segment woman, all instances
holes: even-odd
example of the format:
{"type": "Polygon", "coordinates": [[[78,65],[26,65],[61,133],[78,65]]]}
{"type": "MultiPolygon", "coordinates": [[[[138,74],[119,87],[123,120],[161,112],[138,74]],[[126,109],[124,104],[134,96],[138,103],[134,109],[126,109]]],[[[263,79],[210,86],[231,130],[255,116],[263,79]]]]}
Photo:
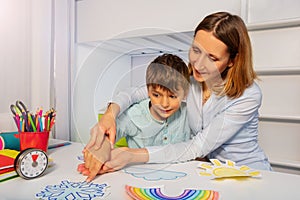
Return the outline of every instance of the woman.
{"type": "MultiPolygon", "coordinates": [[[[102,169],[93,167],[98,160],[85,150],[86,163],[77,169],[88,177],[88,181],[92,179],[95,175],[119,169],[130,163],[141,163],[145,162],[152,163],[181,162],[200,157],[214,158],[222,161],[232,160],[238,165],[246,165],[255,169],[272,170],[268,160],[263,151],[258,144],[258,110],[261,105],[262,93],[255,81],[257,77],[253,68],[251,42],[245,25],[240,17],[226,12],[218,12],[205,17],[195,30],[193,42],[189,52],[189,66],[192,72],[191,87],[187,99],[187,107],[189,126],[196,135],[191,141],[160,147],[150,147],[139,149],[120,148],[112,150],[110,160],[106,162],[102,169]]],[[[145,90],[138,90],[129,94],[120,94],[111,105],[100,123],[96,125],[91,132],[91,139],[87,147],[96,146],[102,141],[104,133],[108,134],[113,142],[115,137],[115,116],[133,102],[146,98],[145,90]]]]}

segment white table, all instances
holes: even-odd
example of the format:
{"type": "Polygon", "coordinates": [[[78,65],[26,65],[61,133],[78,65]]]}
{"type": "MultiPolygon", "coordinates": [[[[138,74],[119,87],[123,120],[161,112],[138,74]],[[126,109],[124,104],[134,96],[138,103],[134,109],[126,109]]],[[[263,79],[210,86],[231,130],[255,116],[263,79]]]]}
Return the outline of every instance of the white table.
{"type": "MultiPolygon", "coordinates": [[[[300,199],[300,176],[275,172],[262,171],[262,178],[233,179],[213,180],[206,177],[197,175],[197,166],[200,162],[194,161],[184,163],[168,165],[141,165],[144,167],[159,167],[164,166],[164,170],[183,172],[187,173],[187,176],[172,180],[148,181],[142,178],[136,178],[130,174],[124,172],[124,170],[99,176],[93,182],[98,184],[107,183],[110,187],[110,194],[106,199],[118,200],[121,199],[129,199],[124,188],[125,184],[141,187],[152,187],[164,185],[164,194],[172,196],[179,195],[183,190],[187,188],[191,189],[214,190],[219,192],[221,199],[229,200],[278,199],[300,199]]],[[[47,169],[46,173],[42,177],[31,180],[25,180],[19,177],[2,183],[0,183],[0,199],[15,200],[19,199],[26,200],[30,200],[35,199],[35,194],[40,192],[48,185],[57,185],[63,180],[68,180],[74,182],[81,182],[85,180],[85,177],[78,173],[76,169],[78,164],[82,162],[76,158],[80,156],[84,145],[77,143],[73,143],[70,145],[53,149],[48,151],[49,157],[53,158],[54,162],[53,166],[47,169]]]]}

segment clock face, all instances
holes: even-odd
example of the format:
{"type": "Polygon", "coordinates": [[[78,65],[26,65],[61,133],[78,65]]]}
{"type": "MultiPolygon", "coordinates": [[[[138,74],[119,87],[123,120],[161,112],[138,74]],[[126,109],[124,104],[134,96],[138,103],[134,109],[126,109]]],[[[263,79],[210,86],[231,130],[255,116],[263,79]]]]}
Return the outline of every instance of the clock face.
{"type": "Polygon", "coordinates": [[[43,174],[46,169],[48,165],[48,158],[45,152],[41,150],[37,149],[25,149],[27,150],[21,152],[17,158],[15,167],[17,172],[22,178],[29,179],[35,178],[43,174]]]}

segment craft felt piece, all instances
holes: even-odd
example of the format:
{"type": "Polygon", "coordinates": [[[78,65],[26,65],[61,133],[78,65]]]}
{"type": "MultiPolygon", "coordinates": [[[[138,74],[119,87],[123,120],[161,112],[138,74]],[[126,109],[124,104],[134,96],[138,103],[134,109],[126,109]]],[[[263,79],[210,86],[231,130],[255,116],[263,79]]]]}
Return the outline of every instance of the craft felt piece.
{"type": "Polygon", "coordinates": [[[228,160],[227,159],[225,163],[223,163],[217,159],[210,159],[211,163],[202,163],[197,166],[206,171],[203,171],[199,172],[199,175],[204,176],[210,177],[211,179],[224,178],[231,178],[236,177],[234,178],[247,177],[261,177],[261,175],[260,171],[254,170],[245,165],[241,166],[236,166],[235,162],[228,160]]]}
{"type": "Polygon", "coordinates": [[[129,167],[124,169],[125,172],[137,178],[142,178],[148,181],[168,180],[173,180],[178,179],[182,177],[185,177],[187,174],[183,172],[172,171],[161,169],[155,169],[139,167],[129,167]]]}
{"type": "Polygon", "coordinates": [[[19,177],[15,170],[1,174],[0,175],[0,182],[2,182],[13,179],[14,178],[19,177]]]}
{"type": "Polygon", "coordinates": [[[88,200],[97,199],[103,199],[107,197],[110,193],[108,188],[111,187],[105,183],[102,184],[90,183],[84,181],[82,182],[73,182],[68,180],[64,180],[60,183],[55,185],[48,185],[40,192],[35,195],[36,198],[40,200],[44,200],[65,199],[88,200]]]}
{"type": "Polygon", "coordinates": [[[19,151],[8,149],[3,149],[1,150],[0,151],[0,174],[1,174],[15,170],[14,169],[14,161],[16,157],[19,153],[19,151]]]}
{"type": "Polygon", "coordinates": [[[219,194],[217,191],[209,190],[205,190],[185,189],[180,195],[174,196],[170,196],[163,193],[163,189],[159,187],[147,188],[140,188],[127,185],[126,184],[125,189],[128,195],[135,200],[150,200],[148,199],[155,200],[162,200],[160,199],[169,200],[180,200],[195,200],[193,199],[202,200],[215,200],[219,199],[219,194]]]}
{"type": "Polygon", "coordinates": [[[18,135],[20,134],[17,132],[1,132],[0,135],[0,150],[5,149],[17,150],[18,152],[20,149],[20,141],[18,135]]]}

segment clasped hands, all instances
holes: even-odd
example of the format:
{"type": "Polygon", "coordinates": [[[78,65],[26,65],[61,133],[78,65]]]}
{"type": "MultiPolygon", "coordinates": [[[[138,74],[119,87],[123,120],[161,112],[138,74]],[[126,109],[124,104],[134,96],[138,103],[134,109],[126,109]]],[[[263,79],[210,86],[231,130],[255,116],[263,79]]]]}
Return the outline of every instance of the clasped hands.
{"type": "Polygon", "coordinates": [[[104,138],[104,140],[100,148],[97,148],[94,146],[90,148],[86,148],[83,150],[84,158],[84,163],[78,165],[77,170],[79,172],[85,176],[87,176],[87,177],[86,181],[89,182],[93,180],[98,174],[102,174],[115,171],[120,169],[124,167],[127,163],[127,156],[126,158],[127,150],[126,152],[127,147],[123,147],[114,149],[111,148],[111,145],[107,138],[104,138]]]}
{"type": "Polygon", "coordinates": [[[84,163],[78,165],[77,171],[87,177],[86,181],[89,182],[93,180],[98,174],[103,174],[108,172],[112,172],[120,169],[124,167],[129,161],[129,156],[127,152],[128,147],[124,147],[113,149],[113,144],[115,140],[116,131],[115,127],[115,120],[108,115],[104,115],[103,118],[106,118],[96,124],[91,130],[91,137],[88,143],[84,149],[83,152],[84,159],[84,163]],[[108,133],[108,138],[107,135],[103,133],[108,133]]]}

